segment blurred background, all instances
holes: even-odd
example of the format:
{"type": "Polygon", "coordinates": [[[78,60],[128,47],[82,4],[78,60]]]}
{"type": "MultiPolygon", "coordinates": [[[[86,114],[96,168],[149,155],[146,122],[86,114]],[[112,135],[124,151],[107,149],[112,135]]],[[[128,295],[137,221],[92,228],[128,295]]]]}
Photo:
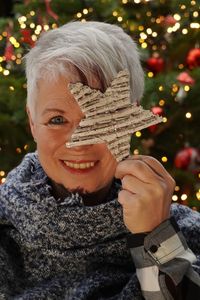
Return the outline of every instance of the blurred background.
{"type": "Polygon", "coordinates": [[[26,94],[26,84],[22,56],[35,44],[41,32],[53,29],[71,20],[79,20],[83,22],[95,20],[116,24],[124,29],[138,44],[142,62],[145,72],[146,83],[144,96],[141,103],[145,109],[149,109],[163,117],[163,123],[134,133],[131,139],[131,153],[138,154],[152,155],[160,161],[176,180],[176,186],[172,201],[187,205],[196,210],[200,210],[200,73],[200,4],[199,0],[79,0],[5,0],[0,0],[0,183],[5,182],[7,173],[18,164],[26,153],[35,150],[35,145],[31,136],[25,112],[26,94]]]}

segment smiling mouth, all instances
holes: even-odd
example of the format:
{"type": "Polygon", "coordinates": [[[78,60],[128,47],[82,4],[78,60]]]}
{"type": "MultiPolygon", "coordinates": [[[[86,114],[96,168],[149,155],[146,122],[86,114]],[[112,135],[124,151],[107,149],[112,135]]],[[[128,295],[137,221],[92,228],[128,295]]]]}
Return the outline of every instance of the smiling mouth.
{"type": "Polygon", "coordinates": [[[98,161],[78,161],[80,162],[76,161],[67,161],[65,160],[63,161],[65,165],[69,168],[76,170],[86,170],[90,169],[94,167],[98,161]]]}

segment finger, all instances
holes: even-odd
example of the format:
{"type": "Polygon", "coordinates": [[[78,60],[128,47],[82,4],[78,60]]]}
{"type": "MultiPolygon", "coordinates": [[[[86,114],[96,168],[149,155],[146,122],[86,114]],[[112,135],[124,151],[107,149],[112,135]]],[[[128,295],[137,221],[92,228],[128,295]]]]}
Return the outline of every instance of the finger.
{"type": "Polygon", "coordinates": [[[157,175],[163,177],[170,176],[169,174],[164,167],[158,160],[151,156],[139,155],[135,155],[129,158],[133,160],[137,159],[141,160],[147,164],[148,164],[148,166],[152,168],[157,175]]]}
{"type": "Polygon", "coordinates": [[[118,194],[118,202],[123,206],[127,204],[127,203],[131,203],[133,200],[133,194],[130,192],[126,190],[121,190],[118,194]]]}
{"type": "Polygon", "coordinates": [[[132,193],[133,194],[139,194],[144,196],[150,192],[150,188],[149,184],[147,184],[143,182],[136,177],[132,175],[126,175],[122,178],[121,183],[122,181],[122,187],[123,189],[128,191],[132,193]]]}
{"type": "Polygon", "coordinates": [[[115,177],[121,179],[126,175],[131,175],[136,177],[140,180],[145,183],[151,183],[155,182],[155,176],[157,176],[158,177],[152,169],[144,162],[140,160],[137,160],[129,159],[118,163],[115,174],[115,177]]]}

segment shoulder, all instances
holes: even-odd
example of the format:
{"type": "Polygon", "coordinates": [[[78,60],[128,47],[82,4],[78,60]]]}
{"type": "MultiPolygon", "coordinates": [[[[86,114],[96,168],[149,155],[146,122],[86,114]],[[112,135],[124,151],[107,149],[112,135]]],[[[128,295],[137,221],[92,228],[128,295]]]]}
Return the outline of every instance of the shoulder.
{"type": "Polygon", "coordinates": [[[200,238],[200,213],[196,211],[195,211],[188,207],[183,205],[176,204],[172,204],[171,209],[171,214],[175,219],[187,242],[190,248],[195,252],[199,252],[200,238]]]}

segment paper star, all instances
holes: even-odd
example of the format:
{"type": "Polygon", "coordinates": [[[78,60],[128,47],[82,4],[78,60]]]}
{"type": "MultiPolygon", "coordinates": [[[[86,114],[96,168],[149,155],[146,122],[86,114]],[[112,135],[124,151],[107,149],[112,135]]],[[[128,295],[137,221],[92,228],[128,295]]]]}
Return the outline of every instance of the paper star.
{"type": "Polygon", "coordinates": [[[140,106],[130,103],[130,95],[129,74],[127,70],[124,70],[119,72],[111,84],[104,93],[98,90],[93,89],[80,83],[73,84],[69,84],[70,91],[74,96],[85,116],[81,121],[74,133],[72,134],[71,141],[66,143],[67,147],[79,146],[100,143],[106,143],[110,151],[115,157],[118,162],[129,156],[130,146],[130,136],[135,132],[155,124],[162,122],[162,118],[148,110],[145,110],[140,106]]]}

